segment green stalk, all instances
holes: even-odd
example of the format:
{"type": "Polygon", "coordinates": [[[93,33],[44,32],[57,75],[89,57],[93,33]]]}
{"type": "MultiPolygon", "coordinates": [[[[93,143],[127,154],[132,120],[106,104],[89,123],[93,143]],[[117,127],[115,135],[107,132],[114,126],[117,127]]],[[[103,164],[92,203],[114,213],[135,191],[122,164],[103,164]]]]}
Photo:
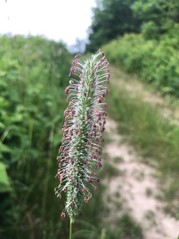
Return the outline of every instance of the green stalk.
{"type": "Polygon", "coordinates": [[[72,226],[73,222],[74,222],[72,218],[70,218],[70,222],[69,233],[69,239],[72,239],[72,226]]]}

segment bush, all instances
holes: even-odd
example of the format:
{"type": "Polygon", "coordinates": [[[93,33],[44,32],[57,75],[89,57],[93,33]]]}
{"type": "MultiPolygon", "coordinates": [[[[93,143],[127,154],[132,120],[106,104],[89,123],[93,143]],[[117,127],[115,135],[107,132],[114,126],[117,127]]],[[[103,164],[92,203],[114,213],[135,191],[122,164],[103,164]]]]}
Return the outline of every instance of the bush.
{"type": "Polygon", "coordinates": [[[112,63],[119,64],[126,70],[130,72],[135,72],[144,80],[148,82],[152,82],[162,93],[169,94],[179,97],[179,64],[178,66],[179,58],[179,35],[175,34],[171,30],[171,33],[164,35],[158,40],[145,40],[142,34],[128,34],[123,37],[116,40],[104,46],[104,50],[112,63]]]}

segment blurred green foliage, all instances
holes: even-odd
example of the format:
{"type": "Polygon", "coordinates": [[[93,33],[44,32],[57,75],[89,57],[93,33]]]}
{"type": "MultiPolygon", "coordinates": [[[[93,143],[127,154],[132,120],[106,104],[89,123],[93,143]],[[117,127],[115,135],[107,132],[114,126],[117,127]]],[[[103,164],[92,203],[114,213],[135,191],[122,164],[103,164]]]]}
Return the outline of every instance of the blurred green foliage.
{"type": "Polygon", "coordinates": [[[59,217],[58,212],[61,206],[58,206],[57,201],[53,193],[53,188],[55,187],[54,177],[57,165],[55,160],[60,142],[63,113],[66,103],[64,92],[64,88],[68,83],[68,75],[71,57],[63,44],[47,40],[40,37],[32,37],[24,38],[20,36],[11,37],[3,36],[0,39],[0,174],[0,225],[0,238],[27,238],[26,234],[34,231],[35,238],[46,238],[41,235],[51,234],[50,230],[55,230],[56,225],[59,217]],[[49,203],[57,206],[55,207],[50,207],[49,203]],[[44,226],[48,221],[48,227],[44,226]],[[7,192],[11,189],[11,193],[7,192]]]}
{"type": "Polygon", "coordinates": [[[126,70],[131,72],[135,72],[144,80],[151,83],[151,82],[163,93],[173,95],[179,97],[179,25],[179,1],[173,0],[135,0],[137,1],[130,0],[126,1],[116,0],[99,0],[97,6],[94,10],[94,15],[89,38],[89,43],[86,49],[88,52],[101,47],[101,44],[106,44],[103,49],[112,63],[119,64],[126,70]]]}
{"type": "Polygon", "coordinates": [[[170,94],[179,97],[179,64],[178,66],[179,58],[179,34],[172,34],[177,32],[173,28],[170,33],[163,35],[160,39],[160,41],[153,39],[146,40],[142,34],[130,34],[126,35],[122,38],[115,40],[108,44],[103,48],[106,53],[111,61],[116,64],[120,64],[127,71],[131,72],[135,72],[139,75],[141,79],[154,84],[156,88],[161,90],[162,93],[166,94],[170,94]]]}
{"type": "MultiPolygon", "coordinates": [[[[40,37],[29,37],[25,38],[20,36],[11,37],[3,36],[0,39],[0,239],[24,239],[26,238],[33,239],[37,238],[46,239],[68,238],[68,218],[61,218],[60,214],[64,206],[64,197],[59,200],[54,194],[53,189],[57,186],[58,182],[54,179],[57,169],[57,165],[56,158],[61,139],[61,130],[63,123],[63,113],[66,106],[66,98],[64,93],[64,89],[68,83],[69,68],[71,64],[72,57],[68,52],[63,44],[47,40],[40,37]]],[[[108,236],[105,238],[123,239],[123,230],[127,239],[129,234],[134,236],[130,238],[141,238],[141,228],[130,221],[130,215],[126,220],[124,217],[122,226],[116,222],[116,230],[120,230],[120,234],[110,229],[112,225],[105,225],[103,218],[107,217],[108,210],[102,199],[103,186],[101,184],[89,203],[84,205],[83,209],[79,217],[80,223],[74,223],[74,230],[78,235],[77,239],[90,238],[101,238],[101,233],[104,234],[104,227],[108,236]],[[82,227],[86,234],[79,234],[82,227]],[[125,231],[128,225],[130,226],[129,232],[125,231]],[[123,229],[124,222],[126,227],[123,229]]],[[[109,172],[113,173],[113,169],[109,172]]],[[[104,176],[105,173],[100,173],[104,176]]]]}
{"type": "Polygon", "coordinates": [[[134,3],[134,0],[98,0],[97,3],[97,7],[93,9],[93,20],[89,33],[89,44],[87,44],[86,50],[94,52],[95,51],[103,44],[104,44],[114,39],[118,36],[122,36],[126,33],[139,32],[141,23],[141,20],[138,20],[138,18],[134,16],[133,12],[131,8],[133,3],[134,3]]]}
{"type": "Polygon", "coordinates": [[[171,29],[177,29],[179,22],[179,2],[175,0],[125,0],[127,1],[119,0],[97,0],[97,7],[93,9],[93,19],[92,24],[89,30],[89,42],[87,45],[86,50],[92,52],[96,50],[104,44],[118,37],[122,37],[124,34],[131,33],[142,33],[145,38],[150,39],[159,39],[163,34],[167,34],[171,29]]]}
{"type": "Polygon", "coordinates": [[[6,168],[5,163],[4,165],[1,161],[0,163],[0,193],[6,192],[10,191],[10,185],[6,170],[6,168]]]}
{"type": "Polygon", "coordinates": [[[163,34],[167,33],[170,29],[174,28],[175,24],[179,23],[179,10],[178,12],[179,6],[179,1],[173,0],[167,0],[169,1],[163,0],[136,0],[132,6],[132,9],[136,18],[142,21],[142,29],[149,30],[150,30],[151,35],[148,34],[147,37],[152,38],[156,37],[155,38],[159,37],[163,34]]]}

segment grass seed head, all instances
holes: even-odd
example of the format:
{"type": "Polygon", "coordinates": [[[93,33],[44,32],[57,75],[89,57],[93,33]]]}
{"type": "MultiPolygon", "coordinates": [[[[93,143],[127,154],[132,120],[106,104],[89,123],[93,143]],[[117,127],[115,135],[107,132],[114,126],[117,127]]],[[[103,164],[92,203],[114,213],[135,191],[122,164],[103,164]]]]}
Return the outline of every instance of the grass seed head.
{"type": "Polygon", "coordinates": [[[63,191],[67,194],[65,208],[63,214],[66,212],[72,220],[77,216],[80,211],[83,201],[87,202],[91,197],[92,195],[89,189],[89,185],[92,185],[95,189],[95,183],[99,181],[96,175],[95,170],[101,166],[101,157],[102,149],[101,145],[102,141],[102,134],[105,128],[106,117],[107,115],[106,111],[107,105],[104,101],[109,91],[108,88],[108,84],[110,76],[109,69],[109,64],[103,52],[99,51],[83,62],[79,60],[79,55],[75,56],[71,67],[69,77],[70,77],[69,86],[64,90],[67,96],[68,106],[64,113],[64,125],[62,130],[63,134],[62,139],[62,143],[59,149],[59,154],[57,158],[59,167],[56,176],[59,181],[59,185],[55,189],[55,193],[60,198],[63,191]]]}

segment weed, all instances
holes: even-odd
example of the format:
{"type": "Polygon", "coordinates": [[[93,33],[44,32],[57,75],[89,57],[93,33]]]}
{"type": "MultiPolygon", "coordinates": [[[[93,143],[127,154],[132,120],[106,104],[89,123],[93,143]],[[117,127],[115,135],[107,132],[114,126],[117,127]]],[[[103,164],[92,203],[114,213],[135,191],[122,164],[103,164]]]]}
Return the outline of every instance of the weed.
{"type": "Polygon", "coordinates": [[[120,163],[124,161],[124,159],[123,158],[119,156],[120,157],[114,157],[113,160],[115,163],[120,163]]]}

